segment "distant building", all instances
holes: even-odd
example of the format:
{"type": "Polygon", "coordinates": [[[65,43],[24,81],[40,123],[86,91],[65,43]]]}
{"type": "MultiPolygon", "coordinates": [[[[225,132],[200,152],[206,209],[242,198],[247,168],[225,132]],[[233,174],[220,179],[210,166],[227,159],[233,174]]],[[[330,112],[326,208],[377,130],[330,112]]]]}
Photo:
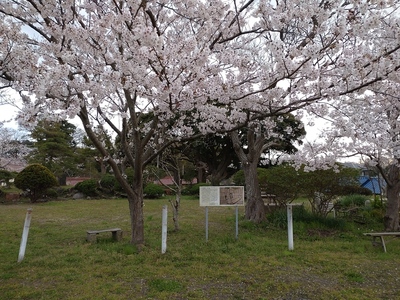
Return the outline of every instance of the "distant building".
{"type": "Polygon", "coordinates": [[[4,169],[10,172],[20,172],[28,165],[25,161],[21,160],[19,161],[18,161],[6,163],[3,160],[1,165],[4,166],[4,169]]]}
{"type": "MultiPolygon", "coordinates": [[[[174,185],[174,182],[172,177],[171,176],[167,176],[165,177],[154,181],[155,184],[170,186],[168,185],[174,185]]],[[[195,178],[190,182],[191,181],[182,180],[182,185],[186,185],[197,184],[197,178],[195,178]]]]}
{"type": "Polygon", "coordinates": [[[91,179],[90,177],[66,177],[66,185],[69,186],[74,186],[78,183],[83,181],[91,179]]]}
{"type": "Polygon", "coordinates": [[[374,194],[380,195],[384,193],[384,188],[385,190],[386,185],[385,181],[378,177],[372,177],[363,175],[359,177],[359,180],[360,186],[368,189],[374,194]]]}
{"type": "Polygon", "coordinates": [[[385,194],[386,184],[386,182],[380,177],[376,175],[376,172],[366,168],[362,165],[361,164],[348,162],[343,164],[347,167],[358,169],[359,169],[361,174],[358,179],[360,186],[369,189],[372,193],[377,195],[381,195],[385,194]]]}

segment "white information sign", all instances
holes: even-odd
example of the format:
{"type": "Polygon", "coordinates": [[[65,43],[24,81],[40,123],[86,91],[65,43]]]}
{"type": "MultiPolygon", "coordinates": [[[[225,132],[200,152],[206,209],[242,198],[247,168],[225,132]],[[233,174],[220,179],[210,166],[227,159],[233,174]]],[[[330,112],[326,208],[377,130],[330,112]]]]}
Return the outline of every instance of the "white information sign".
{"type": "Polygon", "coordinates": [[[244,206],[244,186],[201,186],[200,189],[200,206],[244,206]]]}

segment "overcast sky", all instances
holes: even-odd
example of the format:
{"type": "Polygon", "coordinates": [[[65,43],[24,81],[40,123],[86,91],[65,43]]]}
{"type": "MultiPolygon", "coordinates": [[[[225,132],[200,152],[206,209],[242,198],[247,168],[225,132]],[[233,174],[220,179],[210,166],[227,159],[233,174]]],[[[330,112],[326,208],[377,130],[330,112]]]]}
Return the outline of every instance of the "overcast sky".
{"type": "MultiPolygon", "coordinates": [[[[17,113],[17,109],[14,107],[10,105],[1,105],[0,108],[0,122],[4,122],[9,121],[14,119],[17,113]]],[[[15,121],[11,121],[11,122],[4,123],[4,126],[9,127],[17,128],[18,126],[16,122],[15,121]]]]}

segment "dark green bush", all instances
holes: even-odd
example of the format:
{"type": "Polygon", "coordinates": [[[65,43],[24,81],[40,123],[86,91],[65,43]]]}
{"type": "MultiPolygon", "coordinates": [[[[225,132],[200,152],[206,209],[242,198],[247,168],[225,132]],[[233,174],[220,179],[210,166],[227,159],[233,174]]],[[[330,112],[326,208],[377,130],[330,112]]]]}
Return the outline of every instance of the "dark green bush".
{"type": "Polygon", "coordinates": [[[39,198],[44,196],[47,189],[58,185],[57,179],[50,170],[42,165],[38,164],[33,164],[28,166],[19,173],[16,177],[14,183],[16,187],[26,192],[28,192],[28,196],[32,202],[36,202],[39,198]]]}
{"type": "Polygon", "coordinates": [[[162,197],[164,193],[164,188],[161,186],[153,183],[149,183],[145,186],[144,191],[145,197],[150,199],[154,199],[162,197]]]}
{"type": "Polygon", "coordinates": [[[96,196],[97,194],[97,181],[93,179],[89,179],[78,183],[75,185],[75,189],[80,192],[86,195],[87,196],[96,196]]]}

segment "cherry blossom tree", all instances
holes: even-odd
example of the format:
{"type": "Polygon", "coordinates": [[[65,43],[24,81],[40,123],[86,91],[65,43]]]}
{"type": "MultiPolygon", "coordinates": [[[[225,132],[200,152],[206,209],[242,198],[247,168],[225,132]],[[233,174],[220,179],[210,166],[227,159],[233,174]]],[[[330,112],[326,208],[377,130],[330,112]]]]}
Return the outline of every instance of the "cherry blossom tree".
{"type": "Polygon", "coordinates": [[[386,183],[387,206],[384,220],[384,230],[389,231],[396,231],[400,230],[399,215],[400,177],[400,109],[399,82],[387,81],[370,89],[368,93],[358,97],[354,97],[342,102],[331,108],[330,116],[326,118],[331,124],[322,135],[319,144],[312,145],[312,150],[317,157],[323,155],[333,159],[357,156],[370,166],[375,166],[386,183]]]}
{"type": "MultiPolygon", "coordinates": [[[[26,0],[4,0],[0,2],[1,78],[19,92],[24,103],[24,110],[19,116],[20,123],[33,124],[39,118],[59,119],[79,117],[88,136],[110,166],[128,196],[131,220],[132,243],[140,245],[144,244],[143,197],[143,170],[159,153],[176,141],[184,141],[205,133],[233,131],[255,120],[274,117],[296,111],[321,100],[328,102],[340,96],[360,94],[371,84],[379,82],[397,71],[399,67],[399,40],[375,40],[376,35],[388,30],[398,35],[399,29],[395,20],[385,17],[400,6],[398,1],[322,1],[309,0],[275,1],[236,0],[196,1],[192,0],[172,1],[167,0],[155,1],[76,0],[54,1],[26,0]],[[101,126],[111,131],[120,138],[120,155],[111,155],[98,138],[94,129],[101,126]],[[128,182],[119,165],[122,158],[134,168],[133,182],[128,182]]],[[[320,106],[321,115],[325,107],[320,106]]]]}
{"type": "Polygon", "coordinates": [[[0,169],[8,169],[12,166],[19,165],[26,165],[25,156],[31,152],[31,148],[29,146],[27,142],[27,138],[24,133],[15,129],[7,127],[0,123],[0,169]]]}

